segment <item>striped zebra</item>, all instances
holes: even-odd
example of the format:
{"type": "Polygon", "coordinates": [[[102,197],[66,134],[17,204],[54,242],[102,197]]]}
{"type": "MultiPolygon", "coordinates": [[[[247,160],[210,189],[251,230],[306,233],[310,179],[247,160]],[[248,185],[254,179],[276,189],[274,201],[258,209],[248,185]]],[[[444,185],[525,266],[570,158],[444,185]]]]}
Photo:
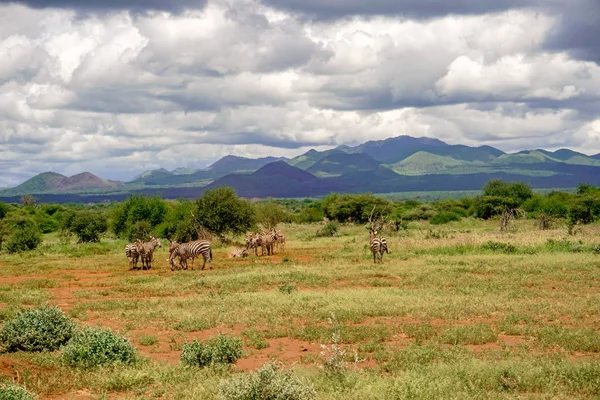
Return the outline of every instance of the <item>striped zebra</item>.
{"type": "Polygon", "coordinates": [[[139,257],[138,246],[143,242],[139,239],[138,238],[135,242],[127,244],[125,248],[126,257],[127,257],[130,266],[130,270],[137,269],[138,269],[137,265],[139,257]]]}
{"type": "Polygon", "coordinates": [[[256,243],[261,247],[261,256],[264,256],[265,252],[265,247],[266,249],[267,255],[274,255],[273,248],[274,244],[276,241],[276,235],[274,231],[270,232],[264,233],[260,235],[257,235],[256,243]]]}
{"type": "Polygon", "coordinates": [[[279,248],[280,245],[283,252],[285,245],[286,240],[285,236],[281,230],[278,230],[274,231],[276,238],[276,239],[275,245],[279,248]]]}
{"type": "Polygon", "coordinates": [[[379,238],[381,245],[381,252],[383,257],[383,252],[390,254],[389,253],[387,243],[387,241],[385,237],[381,236],[379,236],[379,238]]]}
{"type": "Polygon", "coordinates": [[[195,257],[196,257],[202,254],[204,261],[202,268],[203,271],[208,260],[210,269],[212,269],[212,250],[209,242],[205,240],[198,240],[192,242],[182,243],[173,250],[168,260],[172,270],[175,268],[175,258],[179,256],[181,266],[185,265],[185,269],[187,269],[187,260],[191,258],[192,260],[192,270],[195,257]]]}
{"type": "Polygon", "coordinates": [[[250,248],[254,250],[255,257],[256,256],[258,255],[256,238],[258,234],[253,233],[251,232],[247,232],[246,235],[245,239],[246,245],[246,250],[250,252],[250,248]]]}
{"type": "Polygon", "coordinates": [[[152,236],[150,241],[137,246],[139,254],[141,259],[142,265],[142,269],[151,269],[152,265],[153,257],[156,247],[162,247],[160,239],[152,236]]]}
{"type": "MultiPolygon", "coordinates": [[[[370,230],[370,249],[373,255],[374,259],[374,263],[382,263],[383,251],[384,251],[380,237],[377,237],[377,231],[370,230]]],[[[387,247],[387,242],[386,244],[386,249],[387,247]]]]}

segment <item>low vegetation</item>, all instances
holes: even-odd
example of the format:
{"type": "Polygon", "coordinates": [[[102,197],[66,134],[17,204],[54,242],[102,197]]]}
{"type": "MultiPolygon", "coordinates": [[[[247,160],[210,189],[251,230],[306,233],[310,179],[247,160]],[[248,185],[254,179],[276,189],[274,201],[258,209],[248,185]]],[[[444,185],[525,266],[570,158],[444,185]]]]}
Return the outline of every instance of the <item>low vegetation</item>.
{"type": "Polygon", "coordinates": [[[5,400],[34,400],[37,398],[33,394],[23,387],[16,384],[2,384],[0,387],[0,399],[5,400]]]}
{"type": "Polygon", "coordinates": [[[20,312],[11,320],[4,323],[0,331],[0,343],[4,351],[9,352],[20,350],[32,352],[39,351],[52,351],[56,350],[69,341],[73,335],[74,331],[74,325],[68,316],[55,306],[46,306],[39,309],[32,309],[20,312]]]}
{"type": "Polygon", "coordinates": [[[220,334],[219,335],[204,342],[198,342],[195,338],[192,343],[183,345],[181,357],[181,361],[184,365],[191,366],[198,366],[202,367],[217,364],[231,364],[238,360],[242,354],[242,340],[238,337],[230,337],[220,334]]]}
{"type": "Polygon", "coordinates": [[[126,338],[116,335],[109,329],[87,327],[82,331],[77,333],[64,348],[62,355],[66,364],[72,367],[87,369],[102,366],[118,364],[129,364],[135,361],[136,357],[136,350],[126,338]]]}
{"type": "MultiPolygon", "coordinates": [[[[245,232],[210,232],[199,222],[197,201],[168,201],[155,197],[134,198],[127,208],[122,203],[90,206],[27,204],[2,204],[0,220],[5,228],[25,219],[38,229],[42,240],[36,249],[10,253],[4,245],[0,253],[0,338],[6,352],[0,355],[0,368],[10,375],[0,377],[0,384],[14,381],[42,398],[75,397],[84,392],[95,398],[261,399],[420,398],[452,399],[461,398],[568,398],[597,399],[600,395],[600,344],[597,333],[600,290],[598,271],[600,238],[594,202],[598,189],[582,185],[576,193],[535,194],[525,187],[493,183],[486,204],[523,210],[510,223],[510,229],[500,231],[500,214],[490,214],[489,219],[475,217],[482,198],[454,199],[423,203],[414,200],[373,202],[374,195],[336,196],[320,199],[234,202],[254,211],[250,229],[259,231],[274,223],[286,236],[286,247],[274,247],[274,255],[231,258],[230,253],[245,246],[245,232]],[[168,265],[168,233],[187,238],[210,234],[214,269],[171,270],[168,265]],[[131,235],[158,234],[164,241],[156,250],[152,270],[130,270],[123,250],[131,235]],[[84,243],[63,228],[70,215],[82,211],[105,216],[108,228],[96,242],[84,243]],[[353,220],[364,213],[378,217],[390,251],[382,264],[373,264],[367,224],[353,220]],[[539,228],[538,211],[553,213],[553,223],[544,229],[539,228]],[[145,204],[165,205],[165,213],[152,216],[145,204]],[[114,227],[120,212],[127,216],[118,234],[114,227]],[[352,220],[337,217],[364,200],[352,212],[352,220]],[[327,225],[335,227],[334,234],[315,235],[327,225]]],[[[212,214],[216,221],[224,211],[212,214]]]]}

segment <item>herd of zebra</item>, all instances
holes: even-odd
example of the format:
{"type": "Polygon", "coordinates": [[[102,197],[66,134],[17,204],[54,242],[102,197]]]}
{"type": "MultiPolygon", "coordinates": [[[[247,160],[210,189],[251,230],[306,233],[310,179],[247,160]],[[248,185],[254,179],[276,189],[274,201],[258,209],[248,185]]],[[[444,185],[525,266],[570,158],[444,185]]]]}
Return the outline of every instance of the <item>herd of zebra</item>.
{"type": "MultiPolygon", "coordinates": [[[[201,269],[205,268],[207,261],[211,270],[212,268],[212,251],[210,242],[204,240],[200,240],[184,243],[179,243],[169,239],[170,245],[169,247],[170,255],[167,260],[172,270],[177,269],[176,259],[179,259],[179,269],[188,269],[188,260],[191,260],[191,268],[192,270],[195,258],[202,255],[204,261],[201,269]]],[[[258,256],[258,247],[261,247],[261,256],[265,254],[265,249],[268,256],[274,254],[274,246],[281,246],[282,251],[285,244],[285,235],[279,230],[274,229],[269,232],[254,233],[248,232],[245,239],[246,247],[244,250],[234,252],[233,256],[247,256],[250,250],[254,249],[254,254],[258,256]]],[[[151,269],[154,253],[156,247],[162,247],[160,239],[152,236],[149,242],[144,242],[139,239],[132,243],[127,244],[125,248],[125,252],[131,269],[138,269],[138,260],[141,260],[143,270],[151,269]]]]}
{"type": "Polygon", "coordinates": [[[246,252],[253,250],[255,255],[258,256],[258,247],[261,247],[261,256],[265,255],[265,249],[268,255],[274,254],[274,248],[277,246],[281,246],[282,251],[284,248],[286,239],[284,234],[279,230],[274,229],[270,231],[256,232],[247,232],[245,238],[246,248],[246,252]]]}
{"type": "MultiPolygon", "coordinates": [[[[197,256],[202,255],[204,260],[203,269],[208,261],[210,269],[212,269],[212,250],[209,242],[205,240],[198,240],[181,244],[174,241],[169,240],[170,244],[169,248],[170,256],[167,260],[173,271],[176,267],[176,258],[179,258],[179,266],[184,269],[188,268],[187,260],[192,259],[192,270],[194,261],[197,256]]],[[[149,242],[144,242],[138,239],[133,243],[126,244],[125,251],[131,270],[138,269],[137,262],[141,260],[143,270],[151,269],[154,253],[156,247],[162,247],[160,239],[152,236],[149,242]]]]}
{"type": "MultiPolygon", "coordinates": [[[[188,269],[188,260],[191,260],[193,270],[194,259],[202,254],[203,260],[202,271],[205,267],[207,262],[212,270],[212,251],[210,241],[200,240],[184,243],[179,243],[169,239],[170,244],[169,248],[170,254],[168,261],[172,271],[177,268],[176,259],[179,259],[179,269],[188,269]]],[[[279,230],[274,230],[263,232],[247,232],[245,239],[245,249],[234,251],[232,257],[246,257],[252,249],[257,257],[259,246],[261,249],[261,256],[268,255],[273,255],[275,246],[280,246],[283,251],[286,242],[285,235],[279,230]]],[[[134,242],[126,245],[125,252],[131,269],[137,269],[138,259],[142,264],[142,270],[151,269],[155,249],[162,246],[160,239],[152,236],[148,243],[138,239],[134,242]]],[[[377,236],[377,229],[370,228],[370,249],[373,255],[374,263],[383,263],[383,253],[389,253],[386,239],[382,236],[377,236]]]]}

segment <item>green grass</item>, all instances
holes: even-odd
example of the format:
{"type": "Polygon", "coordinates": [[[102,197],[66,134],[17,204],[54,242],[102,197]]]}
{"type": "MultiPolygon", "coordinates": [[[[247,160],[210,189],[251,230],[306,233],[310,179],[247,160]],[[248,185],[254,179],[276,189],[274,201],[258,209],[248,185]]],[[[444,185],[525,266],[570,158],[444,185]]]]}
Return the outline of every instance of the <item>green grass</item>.
{"type": "Polygon", "coordinates": [[[314,238],[322,224],[282,226],[287,238],[286,249],[272,257],[250,257],[244,260],[228,259],[228,245],[214,246],[214,271],[171,271],[166,264],[168,249],[158,249],[152,271],[129,271],[123,251],[125,242],[106,236],[98,247],[63,243],[54,235],[45,236],[41,250],[20,255],[0,254],[0,321],[6,321],[22,309],[40,306],[46,301],[59,305],[81,326],[103,326],[132,339],[140,357],[136,363],[89,370],[64,366],[60,352],[35,354],[13,353],[9,354],[27,389],[43,396],[72,395],[84,390],[96,398],[219,398],[220,381],[229,381],[270,360],[282,360],[294,375],[315,388],[319,399],[437,398],[442,399],[485,398],[598,398],[600,394],[600,343],[598,337],[600,293],[598,244],[599,226],[586,226],[575,236],[568,236],[563,228],[543,232],[535,230],[533,220],[517,221],[511,233],[500,233],[497,221],[482,222],[468,219],[434,227],[426,223],[411,222],[406,232],[385,232],[392,253],[384,255],[384,265],[373,264],[364,227],[341,224],[338,237],[314,238]],[[242,358],[232,367],[183,368],[178,363],[185,344],[197,339],[201,342],[220,333],[242,339],[242,358]],[[335,376],[324,373],[320,345],[332,346],[333,330],[328,320],[333,312],[336,318],[345,369],[335,376]],[[354,352],[364,362],[354,363],[354,352]]]}

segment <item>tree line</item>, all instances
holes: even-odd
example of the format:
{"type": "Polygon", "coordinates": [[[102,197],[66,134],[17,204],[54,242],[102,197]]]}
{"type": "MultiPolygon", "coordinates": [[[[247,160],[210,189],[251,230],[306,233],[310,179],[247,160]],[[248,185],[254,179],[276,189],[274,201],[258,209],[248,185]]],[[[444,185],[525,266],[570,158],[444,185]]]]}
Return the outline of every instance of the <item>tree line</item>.
{"type": "Polygon", "coordinates": [[[222,238],[255,229],[259,225],[266,229],[271,229],[281,222],[312,223],[328,220],[340,223],[366,224],[375,209],[376,217],[389,221],[391,228],[397,230],[405,228],[410,221],[427,220],[432,224],[443,224],[469,217],[481,219],[497,218],[506,210],[520,209],[529,218],[543,217],[566,221],[567,225],[588,224],[600,218],[600,187],[582,184],[572,193],[557,191],[537,195],[526,183],[491,180],[483,187],[480,195],[474,197],[425,203],[416,200],[392,201],[369,193],[355,194],[343,194],[333,193],[321,199],[281,199],[249,200],[238,197],[231,187],[222,187],[206,191],[203,196],[196,199],[165,200],[158,196],[133,195],[125,201],[106,204],[37,204],[33,196],[23,196],[20,203],[0,203],[0,250],[15,252],[34,249],[42,242],[42,234],[55,232],[66,235],[74,235],[79,242],[97,242],[106,232],[129,241],[152,235],[184,242],[198,239],[203,231],[222,238]]]}

